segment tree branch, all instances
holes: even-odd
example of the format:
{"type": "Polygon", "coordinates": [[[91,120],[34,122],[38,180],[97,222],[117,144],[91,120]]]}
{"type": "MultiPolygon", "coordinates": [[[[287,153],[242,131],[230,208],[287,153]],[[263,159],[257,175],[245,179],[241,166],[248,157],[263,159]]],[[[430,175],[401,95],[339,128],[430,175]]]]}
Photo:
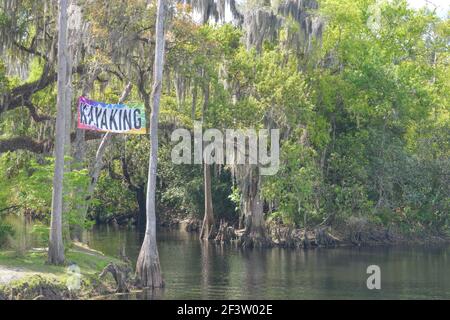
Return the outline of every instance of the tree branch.
{"type": "MultiPolygon", "coordinates": [[[[51,140],[38,141],[31,137],[14,137],[7,139],[0,139],[0,154],[7,152],[12,152],[20,150],[26,150],[37,154],[48,153],[52,150],[53,146],[53,141],[51,140]]],[[[102,138],[102,134],[98,132],[91,131],[87,131],[85,139],[87,141],[92,140],[96,140],[102,138]]],[[[73,142],[76,137],[76,133],[71,133],[71,141],[73,142]]]]}
{"type": "Polygon", "coordinates": [[[19,49],[33,55],[38,56],[47,61],[49,60],[48,57],[34,49],[35,48],[29,47],[29,48],[24,46],[16,41],[14,41],[13,44],[19,49]]]}
{"type": "Polygon", "coordinates": [[[0,139],[0,154],[10,151],[11,152],[19,150],[27,150],[36,153],[45,153],[50,151],[52,147],[52,142],[48,140],[44,141],[37,141],[30,137],[16,137],[8,139],[0,139]]]}
{"type": "Polygon", "coordinates": [[[136,192],[138,188],[132,183],[128,168],[128,164],[125,158],[125,157],[122,156],[121,159],[122,169],[122,173],[126,183],[127,183],[128,187],[130,190],[131,191],[136,192]]]}
{"type": "MultiPolygon", "coordinates": [[[[41,78],[35,81],[30,83],[26,83],[17,87],[13,88],[10,92],[3,96],[3,103],[0,107],[0,114],[6,111],[21,107],[28,101],[30,101],[32,95],[39,91],[44,89],[57,80],[57,73],[54,71],[50,71],[51,67],[47,64],[46,64],[41,78]]],[[[84,70],[84,66],[81,65],[76,68],[75,73],[80,73],[84,70]]]]}
{"type": "Polygon", "coordinates": [[[25,101],[24,106],[28,109],[33,120],[36,122],[51,121],[49,120],[55,121],[55,118],[47,115],[42,115],[38,114],[37,109],[33,104],[31,101],[25,101]]]}

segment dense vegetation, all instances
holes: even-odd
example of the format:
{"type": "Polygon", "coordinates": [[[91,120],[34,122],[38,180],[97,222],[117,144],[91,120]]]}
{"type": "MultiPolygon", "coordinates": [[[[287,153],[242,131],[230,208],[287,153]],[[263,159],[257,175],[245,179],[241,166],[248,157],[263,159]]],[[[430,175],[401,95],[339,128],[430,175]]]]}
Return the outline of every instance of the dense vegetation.
{"type": "MultiPolygon", "coordinates": [[[[217,229],[221,221],[250,230],[257,219],[245,209],[254,198],[263,198],[262,215],[267,224],[292,228],[316,229],[318,225],[336,227],[357,224],[369,224],[403,233],[446,235],[449,229],[450,195],[449,47],[450,23],[430,11],[409,9],[406,1],[324,0],[318,2],[289,0],[292,5],[267,5],[265,1],[248,1],[235,18],[234,24],[201,24],[192,20],[189,5],[173,5],[166,23],[166,56],[160,120],[159,161],[156,195],[158,219],[163,220],[186,217],[203,219],[205,212],[205,194],[211,204],[213,220],[206,221],[217,229]],[[277,175],[254,180],[258,168],[249,166],[197,165],[174,165],[170,158],[173,145],[169,137],[175,128],[192,128],[195,120],[203,120],[203,128],[277,128],[281,130],[281,165],[277,175]],[[209,175],[210,192],[203,187],[209,175]],[[259,12],[262,17],[252,19],[259,12]]],[[[0,6],[0,216],[9,213],[28,215],[50,223],[56,108],[56,69],[57,8],[53,1],[5,0],[0,6]]],[[[150,115],[156,5],[147,6],[144,0],[122,1],[73,1],[69,47],[73,57],[72,80],[73,91],[72,112],[75,116],[77,96],[86,95],[95,100],[116,103],[129,81],[134,86],[126,102],[143,102],[150,115]]],[[[63,225],[66,239],[80,228],[90,228],[94,222],[144,223],[149,147],[149,136],[116,135],[105,154],[102,169],[86,216],[86,198],[101,134],[76,130],[72,120],[71,151],[65,154],[71,167],[65,169],[63,225]]],[[[0,217],[0,246],[13,231],[0,217]]],[[[265,228],[251,235],[248,244],[265,243],[265,228]]]]}

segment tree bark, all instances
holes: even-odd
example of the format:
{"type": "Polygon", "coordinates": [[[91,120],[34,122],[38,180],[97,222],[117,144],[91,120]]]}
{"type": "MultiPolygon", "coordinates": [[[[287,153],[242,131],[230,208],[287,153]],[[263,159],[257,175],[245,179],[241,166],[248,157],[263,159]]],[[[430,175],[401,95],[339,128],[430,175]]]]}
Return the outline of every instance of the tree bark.
{"type": "Polygon", "coordinates": [[[144,224],[145,226],[144,222],[146,222],[146,200],[145,189],[145,185],[140,186],[136,187],[134,191],[136,195],[136,199],[138,203],[138,208],[139,210],[137,220],[137,225],[139,229],[139,230],[143,230],[144,224]]]}
{"type": "Polygon", "coordinates": [[[244,219],[245,231],[242,237],[242,245],[245,247],[262,247],[269,246],[270,242],[267,237],[264,216],[263,205],[263,201],[260,196],[261,192],[261,177],[257,168],[249,168],[243,179],[243,182],[241,188],[243,196],[242,207],[241,209],[244,214],[244,219]]]}
{"type": "Polygon", "coordinates": [[[205,163],[203,166],[204,168],[204,193],[205,209],[203,222],[200,237],[201,240],[206,240],[211,239],[215,237],[214,224],[214,219],[212,198],[211,185],[211,166],[205,163]]]}
{"type": "MultiPolygon", "coordinates": [[[[71,134],[72,120],[72,100],[73,96],[72,75],[73,61],[72,63],[73,49],[69,40],[65,48],[65,58],[66,68],[65,72],[66,78],[66,84],[64,94],[66,112],[65,117],[65,136],[64,157],[70,158],[72,154],[71,134]]],[[[65,242],[71,242],[70,233],[70,223],[67,219],[63,219],[63,234],[65,242]]],[[[63,199],[68,199],[73,197],[74,190],[68,185],[66,181],[63,181],[63,199]]],[[[63,201],[63,213],[71,211],[70,205],[70,201],[63,201]]],[[[72,161],[66,161],[64,172],[67,173],[71,172],[72,168],[72,161]]],[[[66,36],[68,40],[71,39],[69,27],[66,36]]],[[[68,0],[68,6],[70,6],[72,0],[68,0]]]]}
{"type": "MultiPolygon", "coordinates": [[[[211,239],[215,237],[214,220],[213,205],[211,187],[211,166],[204,161],[207,159],[204,159],[203,169],[204,183],[204,217],[200,234],[200,240],[206,240],[211,239]]],[[[210,93],[209,86],[208,82],[203,89],[204,98],[202,110],[202,123],[204,120],[209,102],[210,93]]]]}
{"type": "Polygon", "coordinates": [[[67,111],[65,91],[67,84],[66,68],[67,68],[66,56],[67,36],[67,0],[60,0],[59,5],[59,22],[58,45],[58,92],[57,101],[58,109],[57,114],[56,131],[55,165],[53,182],[52,207],[50,235],[48,253],[48,263],[53,264],[60,265],[64,263],[65,258],[64,253],[64,246],[62,236],[63,183],[64,167],[64,154],[66,135],[66,115],[67,111]]]}
{"type": "Polygon", "coordinates": [[[157,168],[158,142],[158,123],[160,103],[162,88],[164,62],[165,40],[165,33],[164,29],[165,17],[165,0],[158,0],[157,6],[156,39],[153,86],[152,93],[152,109],[150,125],[150,154],[148,178],[147,191],[147,213],[146,230],[145,235],[138,259],[136,269],[137,281],[142,287],[155,288],[163,287],[164,283],[161,274],[159,256],[156,240],[156,190],[157,168]]]}
{"type": "Polygon", "coordinates": [[[191,111],[191,115],[192,121],[195,121],[196,112],[197,98],[197,86],[198,85],[194,84],[194,87],[192,91],[192,100],[191,111]]]}

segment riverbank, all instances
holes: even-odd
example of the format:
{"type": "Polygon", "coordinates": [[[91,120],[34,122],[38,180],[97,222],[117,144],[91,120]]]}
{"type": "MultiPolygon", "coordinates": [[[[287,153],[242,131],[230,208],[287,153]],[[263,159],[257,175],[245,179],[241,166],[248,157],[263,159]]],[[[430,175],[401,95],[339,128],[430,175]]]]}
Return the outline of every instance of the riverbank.
{"type": "Polygon", "coordinates": [[[75,246],[66,252],[66,266],[54,266],[46,264],[47,253],[42,249],[34,249],[19,255],[13,251],[0,251],[0,300],[52,300],[85,299],[116,292],[114,280],[108,277],[99,277],[103,270],[110,264],[119,265],[124,264],[119,259],[106,256],[101,253],[82,246],[75,246]]]}
{"type": "MultiPolygon", "coordinates": [[[[450,235],[428,231],[410,232],[403,231],[397,226],[393,225],[388,227],[370,222],[365,219],[351,219],[350,221],[338,223],[332,226],[325,226],[321,225],[309,228],[305,233],[305,228],[296,228],[271,221],[267,223],[265,232],[266,238],[265,244],[270,247],[293,248],[307,248],[321,247],[325,248],[357,246],[398,245],[422,245],[427,244],[432,245],[450,243],[450,235]]],[[[213,238],[216,243],[233,243],[238,245],[242,245],[245,234],[245,229],[239,230],[223,221],[217,228],[217,232],[213,238]]],[[[170,221],[166,220],[160,223],[160,227],[171,228],[178,228],[191,233],[199,233],[201,228],[202,221],[196,218],[187,218],[183,219],[175,218],[170,221]]]]}

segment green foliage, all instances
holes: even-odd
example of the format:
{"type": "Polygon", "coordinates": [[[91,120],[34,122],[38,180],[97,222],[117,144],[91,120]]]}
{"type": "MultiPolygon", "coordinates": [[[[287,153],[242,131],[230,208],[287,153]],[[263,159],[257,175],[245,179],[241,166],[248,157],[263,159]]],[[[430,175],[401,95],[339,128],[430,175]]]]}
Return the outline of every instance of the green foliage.
{"type": "Polygon", "coordinates": [[[269,177],[265,182],[263,190],[263,195],[266,200],[275,204],[276,209],[272,214],[273,217],[281,217],[283,223],[303,226],[311,220],[317,223],[323,215],[320,204],[317,202],[320,198],[320,190],[322,183],[322,179],[320,171],[315,162],[316,154],[312,148],[305,147],[293,141],[287,141],[282,145],[281,156],[281,164],[279,172],[276,176],[269,177]]]}
{"type": "Polygon", "coordinates": [[[129,213],[138,211],[137,204],[134,194],[132,193],[122,181],[113,179],[106,174],[102,174],[99,179],[93,199],[91,203],[91,208],[89,214],[90,218],[100,223],[108,221],[114,217],[129,213]]]}
{"type": "Polygon", "coordinates": [[[35,222],[32,227],[31,234],[36,240],[40,245],[44,246],[48,244],[49,240],[50,229],[46,224],[35,222]]]}
{"type": "Polygon", "coordinates": [[[11,225],[2,220],[2,218],[0,215],[0,248],[2,248],[7,242],[8,237],[12,236],[14,235],[14,231],[11,225]]]}
{"type": "MultiPolygon", "coordinates": [[[[157,195],[162,207],[170,213],[175,207],[177,212],[200,218],[203,216],[204,208],[204,195],[203,168],[199,165],[175,165],[171,162],[170,158],[172,146],[164,144],[160,150],[160,162],[158,174],[158,179],[160,182],[160,187],[157,191],[157,195]]],[[[234,207],[229,198],[231,187],[231,178],[229,172],[222,170],[219,172],[213,169],[212,180],[212,191],[215,216],[219,219],[235,220],[234,207]]]]}
{"type": "MultiPolygon", "coordinates": [[[[280,128],[282,137],[281,161],[279,174],[263,179],[263,195],[272,210],[271,217],[296,226],[314,226],[322,222],[347,221],[356,218],[387,225],[396,225],[408,232],[448,231],[449,195],[448,183],[449,169],[450,113],[449,20],[440,20],[433,13],[409,8],[407,1],[343,0],[320,0],[320,13],[326,22],[321,46],[312,46],[311,52],[288,49],[289,34],[302,32],[290,17],[281,33],[279,42],[266,41],[260,51],[247,48],[243,43],[244,31],[229,25],[198,25],[182,12],[175,11],[168,24],[166,61],[161,110],[160,148],[158,170],[157,201],[161,214],[177,213],[200,217],[204,209],[203,171],[199,165],[174,165],[171,161],[170,129],[177,127],[192,129],[193,121],[202,119],[205,128],[280,128]]],[[[147,8],[145,0],[127,2],[112,1],[106,6],[104,1],[81,1],[89,27],[91,42],[96,44],[95,50],[85,51],[83,63],[88,71],[74,77],[74,86],[80,91],[86,75],[99,66],[109,72],[102,72],[91,93],[93,99],[115,102],[119,97],[125,82],[131,81],[135,86],[128,101],[144,101],[149,115],[154,43],[149,40],[155,31],[154,6],[147,8]]],[[[116,138],[116,142],[107,152],[103,170],[92,201],[90,218],[102,222],[121,215],[134,215],[139,209],[137,202],[138,192],[146,188],[148,168],[149,140],[147,136],[116,138]]],[[[0,154],[0,209],[18,205],[19,211],[41,217],[47,224],[50,210],[53,169],[52,160],[23,151],[0,154]]],[[[9,31],[21,45],[47,52],[46,41],[35,41],[42,19],[51,15],[29,1],[23,1],[16,22],[0,10],[0,30],[9,31]]],[[[93,161],[97,144],[88,145],[86,162],[65,175],[65,224],[88,227],[92,224],[80,219],[80,204],[84,202],[88,177],[85,167],[93,161]]],[[[25,107],[1,112],[0,139],[16,136],[35,137],[38,141],[53,140],[54,128],[50,123],[34,123],[25,107]]],[[[212,192],[215,216],[234,222],[243,190],[234,187],[228,168],[215,166],[212,181],[212,192]]],[[[3,61],[10,61],[12,52],[5,52],[0,61],[0,94],[40,78],[44,70],[44,59],[18,56],[16,62],[27,61],[27,80],[12,75],[3,61]]],[[[38,113],[55,116],[55,84],[30,95],[38,113]]],[[[268,7],[267,2],[251,1],[253,5],[268,7]]],[[[36,233],[45,235],[43,225],[36,233]]]]}
{"type": "MultiPolygon", "coordinates": [[[[18,207],[20,212],[41,218],[45,221],[49,221],[51,208],[52,190],[52,179],[54,170],[53,159],[51,158],[37,160],[32,157],[9,153],[0,156],[0,167],[4,168],[2,179],[2,183],[3,187],[0,193],[0,203],[6,207],[18,207]]],[[[74,170],[65,173],[64,182],[66,192],[64,198],[67,213],[64,217],[70,225],[84,224],[84,221],[77,221],[79,206],[85,199],[85,191],[89,180],[86,169],[74,170]]]]}
{"type": "Polygon", "coordinates": [[[6,76],[6,71],[5,66],[2,60],[0,60],[0,95],[6,93],[8,86],[8,80],[6,76]]]}

